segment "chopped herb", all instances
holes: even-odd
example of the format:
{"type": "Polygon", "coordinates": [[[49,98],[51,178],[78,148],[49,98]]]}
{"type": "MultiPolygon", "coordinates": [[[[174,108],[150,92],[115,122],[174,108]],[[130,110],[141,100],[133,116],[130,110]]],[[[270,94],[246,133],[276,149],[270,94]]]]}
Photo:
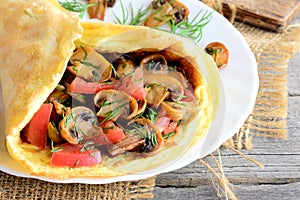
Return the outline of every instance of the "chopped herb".
{"type": "Polygon", "coordinates": [[[131,20],[129,24],[132,25],[140,25],[142,21],[144,21],[143,17],[150,12],[151,6],[149,6],[145,9],[143,11],[143,7],[140,7],[138,10],[138,12],[136,16],[134,16],[134,12],[132,4],[130,4],[131,12],[131,20]]]}
{"type": "Polygon", "coordinates": [[[155,121],[157,117],[156,118],[157,112],[155,112],[152,108],[148,107],[147,108],[149,112],[149,114],[146,114],[146,118],[148,118],[151,122],[155,122],[155,121]]]}
{"type": "Polygon", "coordinates": [[[171,132],[163,135],[164,140],[165,139],[168,139],[172,137],[175,133],[174,131],[171,132]]]}
{"type": "Polygon", "coordinates": [[[51,123],[53,127],[56,131],[58,133],[59,132],[57,127],[55,123],[51,121],[51,123]]]}
{"type": "Polygon", "coordinates": [[[125,8],[122,2],[123,1],[120,1],[122,13],[122,19],[120,19],[113,11],[113,14],[117,21],[117,23],[122,24],[126,24],[128,19],[128,12],[125,8]]]}
{"type": "Polygon", "coordinates": [[[69,1],[63,2],[59,1],[60,5],[65,8],[65,9],[69,11],[78,13],[81,19],[82,17],[83,19],[84,14],[90,6],[91,7],[96,5],[98,4],[91,4],[85,5],[81,3],[76,1],[77,0],[72,0],[74,1],[69,1]]]}
{"type": "Polygon", "coordinates": [[[141,25],[144,20],[144,17],[149,13],[151,9],[151,5],[150,4],[147,8],[143,9],[143,6],[139,8],[136,15],[134,15],[134,11],[133,6],[130,2],[130,11],[127,10],[124,6],[122,2],[123,1],[120,1],[122,13],[122,17],[118,17],[113,11],[113,14],[115,18],[117,23],[120,24],[138,25],[141,25]],[[132,19],[128,21],[129,17],[129,13],[130,12],[131,18],[132,19]]]}
{"type": "Polygon", "coordinates": [[[84,55],[83,61],[86,61],[88,54],[84,47],[83,46],[79,47],[84,51],[85,57],[84,55]]]}
{"type": "Polygon", "coordinates": [[[207,11],[198,19],[200,15],[202,12],[202,10],[201,9],[196,15],[190,22],[189,19],[180,22],[176,24],[174,19],[170,20],[168,23],[170,30],[166,30],[172,33],[176,34],[193,39],[195,42],[199,42],[201,40],[202,36],[202,31],[205,26],[209,23],[212,17],[212,12],[207,12],[207,11]]]}
{"type": "Polygon", "coordinates": [[[132,72],[131,75],[131,80],[133,84],[137,84],[137,83],[142,81],[145,79],[142,77],[135,81],[135,72],[132,72]]]}
{"type": "Polygon", "coordinates": [[[137,135],[142,139],[149,140],[151,142],[152,146],[156,146],[158,144],[157,140],[156,135],[155,133],[145,129],[144,127],[144,129],[141,127],[139,127],[135,125],[131,127],[135,128],[133,129],[135,130],[130,130],[126,129],[125,131],[127,131],[131,134],[133,134],[137,135]]]}
{"type": "Polygon", "coordinates": [[[84,61],[80,61],[82,64],[92,67],[96,69],[99,69],[99,67],[91,63],[84,61]]]}
{"type": "Polygon", "coordinates": [[[65,127],[69,126],[70,123],[73,118],[72,112],[70,113],[65,117],[64,118],[64,125],[65,127]]]}
{"type": "Polygon", "coordinates": [[[176,101],[173,103],[179,104],[177,105],[185,106],[186,108],[187,104],[181,101],[176,101]]]}
{"type": "Polygon", "coordinates": [[[83,130],[76,125],[76,120],[73,128],[76,133],[80,133],[85,136],[88,136],[83,130]]]}
{"type": "Polygon", "coordinates": [[[73,167],[74,168],[78,166],[80,162],[80,160],[77,160],[73,167]]]}
{"type": "Polygon", "coordinates": [[[89,141],[85,143],[84,143],[80,150],[80,152],[84,152],[94,148],[94,143],[95,142],[89,141]]]}
{"type": "Polygon", "coordinates": [[[210,48],[206,48],[205,51],[210,55],[217,55],[218,51],[217,49],[210,48]]]}
{"type": "Polygon", "coordinates": [[[119,78],[118,72],[116,70],[113,65],[110,65],[115,77],[118,78],[119,78]]]}
{"type": "Polygon", "coordinates": [[[110,126],[106,127],[101,128],[105,131],[114,129],[114,126],[110,126]]]}
{"type": "Polygon", "coordinates": [[[90,153],[89,156],[91,157],[95,157],[95,153],[90,153]]]}
{"type": "Polygon", "coordinates": [[[55,152],[59,152],[63,150],[63,147],[61,146],[56,146],[55,148],[53,140],[51,140],[51,152],[50,150],[51,153],[55,152]]]}
{"type": "Polygon", "coordinates": [[[116,117],[124,106],[128,105],[128,103],[124,103],[126,104],[123,104],[119,106],[113,110],[109,111],[106,113],[105,112],[106,117],[100,122],[100,124],[104,124],[103,123],[112,119],[116,117]]]}

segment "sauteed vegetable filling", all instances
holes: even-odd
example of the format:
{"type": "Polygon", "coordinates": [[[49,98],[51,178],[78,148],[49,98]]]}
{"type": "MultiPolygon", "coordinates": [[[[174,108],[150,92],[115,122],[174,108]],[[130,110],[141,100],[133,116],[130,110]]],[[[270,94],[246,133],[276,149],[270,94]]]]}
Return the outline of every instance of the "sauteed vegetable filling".
{"type": "Polygon", "coordinates": [[[66,166],[73,167],[88,166],[101,163],[101,154],[107,156],[115,156],[126,153],[136,154],[140,156],[150,156],[159,152],[167,143],[171,143],[177,133],[177,129],[188,117],[187,109],[196,105],[196,99],[194,95],[193,85],[189,83],[187,74],[182,65],[181,58],[166,51],[151,51],[141,50],[124,54],[114,53],[103,53],[89,47],[79,47],[74,52],[69,61],[67,69],[60,83],[50,95],[22,132],[21,136],[23,142],[31,143],[41,149],[50,149],[52,157],[50,162],[54,166],[66,166]]]}

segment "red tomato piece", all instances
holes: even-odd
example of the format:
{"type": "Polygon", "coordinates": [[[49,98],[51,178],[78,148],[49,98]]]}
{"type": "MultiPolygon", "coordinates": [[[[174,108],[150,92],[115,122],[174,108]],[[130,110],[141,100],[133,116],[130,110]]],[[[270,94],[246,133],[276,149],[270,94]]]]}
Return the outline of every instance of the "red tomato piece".
{"type": "Polygon", "coordinates": [[[168,126],[170,123],[170,118],[165,116],[160,116],[162,117],[157,117],[159,118],[155,121],[154,125],[155,123],[156,126],[160,131],[161,132],[165,130],[168,126]]]}
{"type": "Polygon", "coordinates": [[[178,123],[174,121],[170,123],[169,124],[164,130],[162,133],[163,134],[168,134],[175,131],[178,125],[178,123]]]}
{"type": "Polygon", "coordinates": [[[24,129],[25,131],[24,135],[27,137],[27,141],[36,146],[42,149],[46,148],[47,140],[47,126],[50,119],[51,113],[53,108],[53,104],[43,104],[39,110],[35,113],[33,117],[24,129]]]}
{"type": "Polygon", "coordinates": [[[101,90],[114,89],[115,85],[113,84],[107,84],[95,82],[88,82],[80,78],[77,77],[76,76],[70,85],[70,91],[75,93],[90,94],[95,94],[101,90]]]}
{"type": "Polygon", "coordinates": [[[144,99],[146,96],[146,92],[144,88],[143,73],[143,71],[141,67],[139,67],[132,73],[128,75],[121,78],[117,84],[115,88],[116,90],[120,90],[125,92],[136,99],[144,99]]]}
{"type": "Polygon", "coordinates": [[[84,148],[82,144],[75,145],[67,143],[63,144],[56,146],[57,151],[53,152],[50,162],[52,166],[66,166],[74,168],[77,167],[85,166],[89,166],[101,163],[102,160],[100,151],[94,148],[88,149],[88,150],[84,148]]]}
{"type": "Polygon", "coordinates": [[[125,138],[125,136],[124,132],[121,128],[116,125],[115,124],[114,122],[110,120],[111,121],[107,121],[102,124],[101,125],[102,128],[105,135],[108,140],[114,144],[118,143],[120,141],[125,138]]]}
{"type": "Polygon", "coordinates": [[[196,99],[193,93],[190,89],[185,88],[184,91],[184,96],[185,96],[182,100],[182,101],[187,102],[191,102],[196,100],[196,99]]]}

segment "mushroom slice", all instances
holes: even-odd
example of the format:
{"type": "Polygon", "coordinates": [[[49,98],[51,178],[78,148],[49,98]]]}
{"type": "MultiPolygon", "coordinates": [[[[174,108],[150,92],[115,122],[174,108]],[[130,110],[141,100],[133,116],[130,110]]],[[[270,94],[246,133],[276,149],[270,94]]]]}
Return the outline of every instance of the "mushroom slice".
{"type": "Polygon", "coordinates": [[[142,99],[138,101],[137,100],[138,105],[138,109],[136,115],[138,115],[142,113],[144,113],[145,110],[147,106],[147,100],[146,99],[142,99]]]}
{"type": "Polygon", "coordinates": [[[175,78],[167,75],[161,74],[145,74],[144,77],[144,84],[146,85],[150,85],[155,84],[164,86],[168,88],[171,92],[172,98],[182,97],[184,94],[184,89],[182,84],[175,78]]]}
{"type": "Polygon", "coordinates": [[[78,106],[73,108],[65,114],[64,118],[60,121],[59,126],[59,130],[60,132],[62,137],[67,141],[72,144],[78,144],[85,137],[87,137],[95,134],[98,132],[98,128],[96,126],[97,122],[97,118],[94,113],[93,111],[88,108],[82,106],[78,106]]]}
{"type": "Polygon", "coordinates": [[[114,145],[110,150],[109,148],[109,153],[112,155],[117,155],[125,152],[126,151],[134,150],[139,149],[143,156],[150,156],[155,154],[161,150],[163,146],[164,142],[161,133],[158,129],[149,119],[143,118],[138,118],[133,121],[131,125],[132,129],[127,134],[125,138],[118,143],[114,145]]]}
{"type": "Polygon", "coordinates": [[[49,122],[47,126],[47,133],[48,137],[52,140],[54,144],[60,144],[64,142],[64,140],[61,136],[60,133],[53,122],[49,122]]]}
{"type": "Polygon", "coordinates": [[[176,11],[174,14],[174,23],[177,24],[183,21],[185,21],[189,14],[189,10],[186,5],[183,4],[177,0],[171,0],[170,3],[173,8],[177,10],[176,11]]]}
{"type": "Polygon", "coordinates": [[[47,102],[51,102],[51,99],[55,98],[56,99],[60,101],[60,102],[64,102],[68,100],[69,98],[69,96],[64,92],[65,88],[63,85],[58,85],[54,90],[48,97],[46,101],[47,102]]]}
{"type": "Polygon", "coordinates": [[[165,86],[158,84],[154,83],[156,84],[151,84],[147,85],[148,90],[147,91],[146,97],[147,103],[148,104],[151,106],[155,106],[158,107],[161,102],[163,102],[168,95],[170,93],[166,90],[169,89],[165,86]]]}
{"type": "Polygon", "coordinates": [[[162,70],[144,70],[144,74],[160,74],[169,76],[174,78],[178,80],[182,84],[184,88],[187,88],[188,86],[187,81],[184,77],[183,74],[178,71],[162,70]]]}
{"type": "Polygon", "coordinates": [[[173,18],[173,14],[177,11],[168,3],[164,3],[164,4],[155,8],[156,7],[153,7],[153,11],[146,19],[144,23],[144,26],[153,27],[158,27],[164,24],[173,18]]]}
{"type": "Polygon", "coordinates": [[[142,59],[140,63],[140,66],[144,67],[147,70],[158,70],[162,68],[163,66],[167,66],[167,61],[163,55],[161,54],[154,54],[147,56],[142,59]]]}
{"type": "Polygon", "coordinates": [[[135,99],[130,96],[126,93],[125,92],[111,89],[107,90],[102,90],[97,93],[94,98],[94,104],[101,109],[95,114],[99,117],[105,117],[105,121],[112,119],[115,120],[122,115],[124,114],[125,118],[130,118],[136,115],[138,109],[138,105],[135,99]]]}
{"type": "Polygon", "coordinates": [[[168,116],[174,121],[178,121],[182,119],[183,117],[183,113],[184,107],[182,105],[175,102],[174,102],[165,101],[161,103],[161,105],[165,110],[168,116]]]}
{"type": "Polygon", "coordinates": [[[130,59],[126,59],[126,58],[122,56],[123,57],[121,57],[116,61],[117,63],[117,70],[116,68],[117,74],[119,77],[120,78],[124,76],[128,75],[134,72],[136,67],[136,63],[130,59]]]}
{"type": "Polygon", "coordinates": [[[111,63],[110,63],[100,54],[91,48],[89,47],[83,47],[79,48],[75,51],[70,59],[70,61],[73,66],[68,66],[68,70],[75,75],[88,81],[101,82],[108,80],[111,76],[111,63]]]}
{"type": "Polygon", "coordinates": [[[205,48],[206,53],[207,53],[212,57],[216,64],[219,70],[227,66],[228,64],[229,56],[229,52],[227,48],[223,43],[217,42],[211,42],[213,43],[209,43],[205,48]]]}
{"type": "Polygon", "coordinates": [[[51,102],[54,106],[55,110],[58,115],[62,116],[64,115],[66,111],[66,107],[57,100],[58,99],[53,98],[50,100],[51,102]]]}
{"type": "Polygon", "coordinates": [[[106,2],[110,0],[88,0],[88,5],[92,5],[88,7],[88,13],[90,18],[96,18],[100,20],[104,20],[105,15],[107,6],[108,6],[106,2]]]}
{"type": "Polygon", "coordinates": [[[113,156],[123,153],[126,151],[132,150],[138,146],[142,145],[144,142],[142,138],[137,135],[127,134],[124,139],[119,142],[110,148],[108,149],[109,153],[113,156]]]}
{"type": "Polygon", "coordinates": [[[143,126],[143,129],[138,130],[138,132],[144,132],[144,141],[143,145],[140,149],[140,152],[142,152],[142,155],[147,156],[152,156],[159,152],[163,147],[164,143],[164,141],[161,132],[154,123],[149,120],[150,119],[142,118],[138,118],[134,120],[136,121],[135,122],[143,126]]]}

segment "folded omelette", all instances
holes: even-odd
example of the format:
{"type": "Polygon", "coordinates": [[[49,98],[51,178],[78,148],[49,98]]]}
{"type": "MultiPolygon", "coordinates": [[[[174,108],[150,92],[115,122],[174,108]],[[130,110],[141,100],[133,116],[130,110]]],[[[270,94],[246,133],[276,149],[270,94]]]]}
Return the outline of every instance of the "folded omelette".
{"type": "Polygon", "coordinates": [[[8,153],[31,174],[59,179],[77,177],[111,177],[145,171],[170,164],[180,157],[206,135],[213,117],[217,100],[212,98],[207,79],[211,82],[217,74],[216,70],[207,69],[203,71],[205,63],[215,67],[210,57],[206,54],[190,40],[164,32],[144,27],[120,25],[103,22],[81,22],[78,16],[66,11],[54,0],[12,0],[0,6],[0,73],[5,115],[5,130],[8,153]],[[204,78],[201,73],[211,74],[204,78]]]}

